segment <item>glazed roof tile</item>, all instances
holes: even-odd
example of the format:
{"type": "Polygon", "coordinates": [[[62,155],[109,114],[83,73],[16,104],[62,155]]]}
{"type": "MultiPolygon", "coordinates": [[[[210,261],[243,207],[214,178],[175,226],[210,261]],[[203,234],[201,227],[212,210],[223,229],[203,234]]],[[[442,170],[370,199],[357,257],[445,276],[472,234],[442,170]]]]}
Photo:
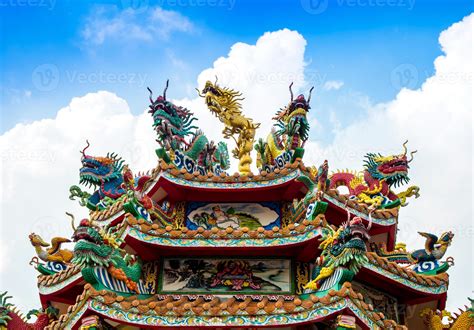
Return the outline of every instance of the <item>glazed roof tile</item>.
{"type": "Polygon", "coordinates": [[[112,309],[118,309],[129,314],[145,316],[157,316],[164,317],[168,316],[176,318],[190,316],[214,319],[221,317],[236,316],[251,317],[257,315],[282,315],[306,312],[331,305],[340,300],[347,299],[361,311],[369,319],[379,328],[406,329],[406,327],[398,324],[394,321],[386,319],[383,313],[374,311],[373,306],[364,302],[362,294],[353,290],[350,283],[346,282],[339,291],[331,290],[325,297],[318,297],[312,294],[301,296],[294,295],[284,296],[279,295],[269,296],[260,296],[238,295],[232,296],[226,300],[220,297],[212,295],[202,296],[176,295],[154,295],[145,299],[141,299],[137,296],[124,297],[105,290],[97,291],[87,284],[82,295],[78,296],[76,304],[68,308],[68,312],[60,316],[58,320],[49,325],[46,329],[61,329],[71,325],[70,323],[84,307],[87,302],[94,300],[112,309]]]}
{"type": "Polygon", "coordinates": [[[137,219],[128,214],[126,220],[129,224],[144,233],[153,236],[160,236],[178,239],[186,238],[189,239],[194,239],[198,238],[205,239],[211,238],[216,239],[243,238],[258,239],[277,237],[290,237],[304,232],[311,228],[315,228],[327,223],[324,214],[319,215],[312,221],[304,219],[304,212],[296,219],[296,223],[292,223],[282,228],[278,227],[267,230],[262,227],[252,230],[246,227],[235,229],[231,227],[224,229],[220,229],[216,227],[209,229],[205,229],[201,226],[195,230],[191,230],[185,227],[179,229],[175,229],[171,226],[161,227],[157,224],[152,224],[148,223],[142,219],[137,219]]]}
{"type": "Polygon", "coordinates": [[[56,273],[52,275],[39,275],[38,278],[38,283],[39,287],[40,285],[46,287],[52,286],[61,282],[80,272],[81,270],[79,266],[72,264],[70,264],[67,268],[56,273]]]}
{"type": "Polygon", "coordinates": [[[413,270],[409,268],[401,266],[394,262],[392,262],[383,257],[378,256],[375,252],[367,252],[367,256],[370,263],[381,268],[386,270],[393,274],[400,276],[409,280],[412,282],[423,285],[432,287],[436,287],[442,285],[447,285],[449,282],[449,276],[447,273],[443,273],[436,275],[422,275],[417,273],[413,270]]]}

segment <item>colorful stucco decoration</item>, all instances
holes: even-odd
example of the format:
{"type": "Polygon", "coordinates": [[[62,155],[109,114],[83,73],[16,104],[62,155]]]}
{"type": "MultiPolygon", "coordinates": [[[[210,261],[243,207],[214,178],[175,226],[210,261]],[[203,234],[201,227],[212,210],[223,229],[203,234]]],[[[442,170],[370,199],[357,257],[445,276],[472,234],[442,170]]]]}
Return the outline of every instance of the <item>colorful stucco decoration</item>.
{"type": "MultiPolygon", "coordinates": [[[[70,191],[70,199],[74,200],[78,196],[79,202],[82,206],[86,206],[92,210],[102,210],[124,197],[125,191],[123,185],[123,177],[122,173],[124,166],[124,160],[114,153],[110,153],[103,157],[90,156],[85,153],[90,145],[87,140],[87,145],[82,151],[82,159],[81,157],[82,166],[80,170],[80,184],[90,187],[96,190],[91,194],[82,190],[77,186],[71,186],[70,191]]],[[[134,183],[140,190],[150,177],[146,175],[134,178],[134,183]]]]}
{"type": "Polygon", "coordinates": [[[224,138],[228,139],[232,138],[236,144],[236,148],[232,150],[233,156],[239,160],[239,171],[245,175],[251,172],[250,167],[252,160],[250,154],[253,148],[256,131],[260,125],[259,123],[254,123],[252,119],[244,116],[241,109],[242,94],[231,89],[219,86],[216,78],[216,82],[207,81],[202,92],[198,92],[200,96],[204,98],[208,109],[226,126],[222,132],[224,138]]]}
{"type": "Polygon", "coordinates": [[[400,264],[404,264],[413,265],[413,269],[418,273],[426,273],[427,275],[443,273],[454,263],[451,256],[445,261],[441,260],[444,256],[453,239],[454,235],[451,231],[449,231],[442,234],[439,239],[435,234],[419,232],[420,235],[426,238],[425,247],[408,253],[406,250],[405,244],[398,244],[394,251],[387,252],[385,248],[386,247],[373,244],[373,248],[379,256],[384,257],[393,262],[400,264]]]}
{"type": "Polygon", "coordinates": [[[340,287],[340,285],[346,281],[351,281],[360,268],[369,262],[366,255],[367,247],[367,243],[370,239],[369,233],[371,224],[366,228],[359,217],[351,218],[348,212],[348,220],[336,230],[336,229],[329,225],[323,230],[322,240],[319,247],[322,251],[321,255],[317,258],[313,269],[312,280],[306,284],[305,288],[314,291],[318,290],[323,292],[335,287],[340,287]],[[327,281],[330,285],[324,285],[327,281]]]}
{"type": "MultiPolygon", "coordinates": [[[[423,319],[424,323],[427,327],[428,330],[436,330],[449,329],[466,330],[474,328],[474,316],[472,308],[467,308],[465,305],[464,310],[460,309],[458,313],[452,313],[445,310],[432,310],[428,308],[423,309],[420,315],[423,319]]],[[[470,299],[472,305],[473,300],[470,299]]]]}
{"type": "Polygon", "coordinates": [[[74,257],[73,262],[81,267],[84,279],[89,282],[95,283],[94,271],[96,267],[105,268],[112,277],[125,283],[128,289],[138,293],[138,282],[141,276],[142,265],[140,259],[128,254],[120,248],[121,242],[113,232],[111,227],[108,232],[95,226],[90,221],[83,219],[75,232],[73,237],[76,243],[74,249],[74,257]]]}
{"type": "Polygon", "coordinates": [[[408,166],[412,159],[405,144],[403,154],[387,156],[368,153],[364,172],[360,174],[341,172],[330,174],[331,159],[321,158],[316,165],[306,166],[303,159],[309,138],[309,113],[312,90],[295,98],[290,84],[290,103],[276,114],[274,128],[266,140],[254,141],[257,124],[243,115],[240,105],[241,93],[207,82],[201,94],[207,105],[225,125],[224,138],[234,138],[237,145],[232,153],[239,159],[239,173],[228,174],[230,164],[226,143],[209,141],[191,111],[167,100],[168,81],[162,94],[155,99],[150,91],[150,112],[159,147],[157,164],[144,174],[135,175],[130,166],[113,152],[102,158],[86,154],[89,143],[81,153],[80,183],[94,188],[89,193],[76,186],[70,187],[71,199],[77,199],[86,213],[76,228],[71,213],[72,231],[60,235],[31,234],[29,238],[37,253],[30,262],[40,273],[37,280],[41,305],[35,325],[28,323],[11,308],[4,295],[0,297],[0,326],[15,330],[21,323],[25,328],[66,329],[103,329],[127,326],[134,328],[208,328],[231,327],[241,329],[268,327],[298,329],[310,324],[320,328],[355,329],[394,329],[419,328],[423,322],[432,326],[466,329],[466,312],[449,323],[439,317],[445,307],[449,281],[448,268],[453,265],[452,257],[444,257],[454,235],[448,231],[437,237],[417,228],[426,240],[425,248],[408,252],[403,244],[397,243],[398,224],[404,221],[402,207],[409,196],[418,196],[418,188],[414,186],[398,194],[393,189],[408,181],[408,166]],[[251,172],[251,152],[257,152],[257,172],[251,172]],[[348,186],[348,194],[337,188],[342,185],[348,186]],[[74,244],[73,251],[68,250],[64,244],[74,244]]]}
{"type": "Polygon", "coordinates": [[[151,89],[148,89],[150,93],[150,103],[148,112],[152,115],[153,121],[153,126],[157,134],[157,141],[161,147],[156,152],[159,157],[167,162],[173,162],[179,168],[184,168],[190,173],[198,172],[202,174],[206,174],[210,172],[219,174],[228,169],[230,165],[227,145],[223,142],[216,143],[209,140],[197,126],[195,122],[197,119],[191,111],[183,107],[175,105],[166,99],[166,94],[169,82],[167,81],[163,94],[159,96],[154,100],[151,89]]]}
{"type": "Polygon", "coordinates": [[[297,158],[302,158],[304,153],[304,146],[309,136],[309,132],[310,126],[307,118],[307,114],[310,108],[311,93],[314,87],[310,89],[307,101],[302,93],[294,100],[292,86],[292,82],[289,87],[291,97],[288,105],[278,111],[273,119],[276,121],[266,141],[260,138],[254,148],[257,152],[257,167],[268,172],[275,168],[281,168],[286,162],[291,161],[297,158]]]}
{"type": "Polygon", "coordinates": [[[409,164],[413,159],[413,154],[417,152],[412,150],[410,159],[407,159],[407,141],[403,144],[404,150],[403,154],[384,156],[380,154],[368,153],[364,162],[364,169],[362,173],[352,172],[348,171],[335,173],[330,176],[330,188],[336,188],[340,186],[344,186],[348,188],[350,194],[360,202],[376,206],[380,208],[391,208],[407,205],[406,198],[412,196],[419,197],[419,188],[416,186],[411,186],[406,190],[396,194],[392,189],[402,185],[408,183],[409,179],[408,174],[409,164]]]}
{"type": "Polygon", "coordinates": [[[25,317],[18,309],[18,308],[8,301],[12,296],[7,296],[7,292],[0,293],[0,329],[20,329],[43,330],[47,326],[57,319],[59,310],[49,305],[44,309],[39,310],[35,309],[28,312],[25,317]],[[32,316],[36,317],[35,322],[28,322],[32,316]]]}

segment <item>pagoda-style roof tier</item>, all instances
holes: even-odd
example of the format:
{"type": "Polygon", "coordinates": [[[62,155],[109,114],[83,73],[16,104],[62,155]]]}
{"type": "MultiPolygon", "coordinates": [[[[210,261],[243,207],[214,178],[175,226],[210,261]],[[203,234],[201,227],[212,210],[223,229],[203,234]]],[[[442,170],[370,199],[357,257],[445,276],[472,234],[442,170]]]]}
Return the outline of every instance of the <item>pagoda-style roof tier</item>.
{"type": "Polygon", "coordinates": [[[284,168],[275,170],[269,173],[262,171],[258,174],[251,173],[244,175],[237,173],[230,175],[224,172],[219,175],[209,173],[209,175],[201,175],[197,173],[191,174],[187,172],[183,169],[179,170],[172,164],[161,163],[162,172],[153,182],[147,192],[148,195],[155,199],[160,198],[159,190],[161,188],[165,190],[170,200],[189,201],[207,201],[211,200],[215,202],[224,201],[272,201],[276,200],[285,201],[291,201],[296,198],[303,198],[307,190],[302,182],[295,180],[302,175],[310,175],[309,171],[299,158],[295,162],[286,164],[284,168]]]}
{"type": "Polygon", "coordinates": [[[284,228],[275,227],[271,230],[266,230],[262,227],[252,230],[245,228],[231,229],[233,228],[221,229],[214,227],[208,230],[200,227],[195,230],[191,230],[185,227],[178,229],[174,229],[170,226],[163,228],[155,224],[148,223],[142,219],[138,220],[128,214],[122,237],[134,251],[140,251],[143,259],[155,259],[158,251],[161,256],[172,255],[195,255],[198,251],[200,255],[216,255],[215,248],[219,248],[219,253],[227,255],[242,255],[249,254],[263,256],[296,256],[298,260],[307,262],[313,260],[319,253],[318,248],[322,227],[326,222],[324,215],[320,214],[312,221],[305,220],[302,216],[299,223],[291,223],[284,228]]]}
{"type": "MultiPolygon", "coordinates": [[[[425,275],[419,274],[409,268],[400,266],[397,263],[388,261],[372,252],[367,252],[369,263],[363,266],[355,278],[362,283],[368,283],[375,288],[388,293],[399,299],[404,303],[411,304],[420,302],[437,300],[440,308],[444,307],[449,278],[448,274],[444,273],[437,275],[425,275]]],[[[71,297],[75,297],[84,283],[81,273],[77,266],[72,266],[53,275],[40,275],[38,278],[38,285],[42,301],[48,300],[71,303],[71,297]]],[[[199,255],[205,255],[205,252],[200,251],[199,255]]],[[[166,250],[161,256],[166,256],[166,250]]],[[[261,250],[257,252],[260,254],[261,250]]]]}
{"type": "Polygon", "coordinates": [[[339,291],[331,290],[327,296],[321,298],[313,294],[299,295],[236,295],[228,297],[213,295],[155,295],[144,297],[134,295],[130,296],[124,296],[103,290],[98,291],[86,284],[83,294],[77,297],[76,304],[68,308],[68,312],[60,316],[58,321],[54,322],[45,329],[79,328],[81,318],[93,314],[98,315],[110,321],[142,328],[150,328],[169,327],[182,328],[186,327],[197,328],[231,327],[236,328],[290,326],[319,322],[331,319],[342,313],[350,313],[356,317],[357,325],[364,329],[406,329],[406,327],[398,325],[395,321],[386,319],[383,313],[374,311],[373,306],[365,303],[361,294],[353,290],[350,283],[346,282],[339,291]]]}
{"type": "Polygon", "coordinates": [[[438,300],[439,308],[443,309],[445,305],[449,281],[449,276],[446,272],[436,275],[422,275],[407,267],[400,266],[397,263],[388,261],[372,252],[366,252],[369,262],[363,266],[356,276],[357,280],[363,283],[370,284],[371,287],[378,289],[395,297],[402,303],[412,304],[438,300]]]}

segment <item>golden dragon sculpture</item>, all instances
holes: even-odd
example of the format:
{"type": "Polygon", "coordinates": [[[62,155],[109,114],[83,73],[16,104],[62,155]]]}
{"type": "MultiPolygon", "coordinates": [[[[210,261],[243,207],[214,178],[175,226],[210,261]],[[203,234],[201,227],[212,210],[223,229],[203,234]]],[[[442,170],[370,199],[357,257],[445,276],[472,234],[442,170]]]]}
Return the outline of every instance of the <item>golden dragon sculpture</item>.
{"type": "MultiPolygon", "coordinates": [[[[429,330],[439,330],[446,329],[465,330],[474,329],[474,312],[472,307],[469,309],[463,310],[459,310],[459,314],[454,313],[454,317],[451,312],[445,311],[433,310],[426,308],[422,311],[420,315],[423,319],[425,324],[429,330]],[[446,318],[447,322],[442,321],[446,318]]],[[[472,304],[474,301],[470,299],[472,304]]]]}
{"type": "Polygon", "coordinates": [[[198,92],[199,96],[203,97],[209,110],[225,125],[223,133],[225,139],[233,138],[237,145],[232,152],[234,157],[239,159],[239,172],[243,174],[247,174],[251,172],[250,167],[252,160],[250,154],[253,148],[255,138],[256,130],[261,125],[258,123],[254,123],[252,119],[244,116],[241,109],[242,94],[229,88],[217,86],[217,78],[215,83],[207,81],[202,92],[198,92]],[[234,137],[238,134],[238,138],[234,137]]]}

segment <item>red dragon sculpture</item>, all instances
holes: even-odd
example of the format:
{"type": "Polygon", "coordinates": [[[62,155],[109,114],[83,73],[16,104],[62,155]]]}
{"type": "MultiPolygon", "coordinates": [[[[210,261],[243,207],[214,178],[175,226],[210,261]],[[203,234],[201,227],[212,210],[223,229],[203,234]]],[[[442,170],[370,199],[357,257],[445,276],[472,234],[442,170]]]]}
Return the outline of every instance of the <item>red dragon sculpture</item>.
{"type": "Polygon", "coordinates": [[[384,156],[380,154],[368,153],[365,157],[364,165],[365,169],[358,173],[346,171],[336,172],[329,179],[330,181],[329,188],[333,189],[342,186],[347,187],[352,198],[360,202],[380,208],[390,208],[407,205],[406,198],[412,196],[419,197],[419,188],[416,186],[410,186],[406,191],[399,193],[392,192],[392,188],[408,183],[409,179],[408,174],[409,164],[413,159],[413,154],[417,152],[412,150],[410,159],[407,159],[407,141],[403,144],[404,150],[404,154],[384,156]]]}
{"type": "Polygon", "coordinates": [[[44,310],[31,310],[26,316],[26,318],[19,312],[15,306],[7,301],[12,296],[6,296],[8,292],[0,293],[0,329],[30,330],[43,329],[53,321],[57,319],[59,310],[50,305],[44,310]],[[28,321],[33,314],[38,319],[33,323],[29,323],[28,321]]]}

